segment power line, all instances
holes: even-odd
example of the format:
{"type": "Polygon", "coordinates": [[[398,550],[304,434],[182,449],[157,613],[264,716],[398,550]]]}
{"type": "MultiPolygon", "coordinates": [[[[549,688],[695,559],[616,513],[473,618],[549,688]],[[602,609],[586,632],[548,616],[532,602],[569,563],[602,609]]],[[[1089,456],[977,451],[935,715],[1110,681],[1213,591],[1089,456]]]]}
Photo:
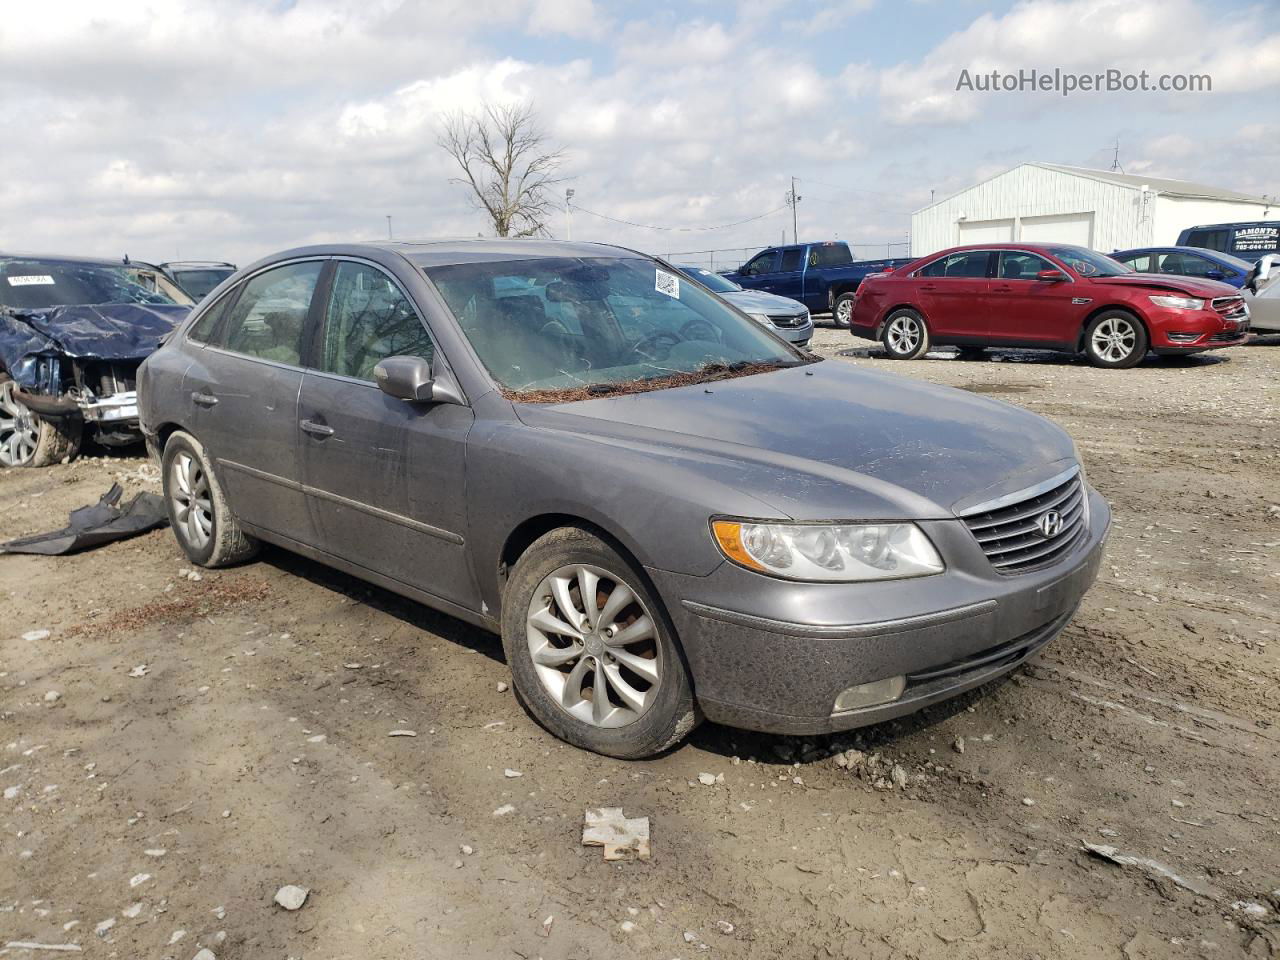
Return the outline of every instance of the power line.
{"type": "Polygon", "coordinates": [[[788,208],[786,205],[756,216],[729,223],[710,226],[678,227],[643,224],[596,213],[577,204],[573,204],[573,210],[612,222],[639,228],[673,232],[699,232],[723,229],[757,221],[776,214],[788,208]]]}

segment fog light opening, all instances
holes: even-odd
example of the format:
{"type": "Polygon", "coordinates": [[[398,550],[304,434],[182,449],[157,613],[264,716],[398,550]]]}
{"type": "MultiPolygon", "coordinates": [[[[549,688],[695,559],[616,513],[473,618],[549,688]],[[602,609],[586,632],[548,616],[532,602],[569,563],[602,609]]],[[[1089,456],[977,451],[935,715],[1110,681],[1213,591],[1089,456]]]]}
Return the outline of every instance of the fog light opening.
{"type": "Polygon", "coordinates": [[[907,677],[900,675],[850,687],[839,694],[835,701],[833,713],[840,713],[885,704],[898,700],[905,690],[907,677]]]}

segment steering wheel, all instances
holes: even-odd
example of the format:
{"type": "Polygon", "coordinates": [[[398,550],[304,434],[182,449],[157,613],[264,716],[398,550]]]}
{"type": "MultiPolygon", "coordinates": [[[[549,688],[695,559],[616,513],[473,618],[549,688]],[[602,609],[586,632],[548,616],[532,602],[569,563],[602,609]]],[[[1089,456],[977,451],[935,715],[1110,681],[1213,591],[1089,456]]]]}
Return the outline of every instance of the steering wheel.
{"type": "Polygon", "coordinates": [[[722,332],[709,321],[701,317],[695,317],[682,325],[679,331],[682,340],[692,340],[703,339],[718,342],[722,342],[722,332]],[[695,331],[700,328],[705,329],[710,335],[706,337],[699,337],[692,335],[690,331],[695,331]]]}
{"type": "Polygon", "coordinates": [[[647,359],[657,361],[665,359],[672,349],[682,341],[682,337],[669,331],[660,331],[648,335],[642,338],[630,347],[628,354],[637,354],[647,359]],[[659,347],[662,343],[666,345],[660,357],[650,352],[651,348],[659,347]]]}

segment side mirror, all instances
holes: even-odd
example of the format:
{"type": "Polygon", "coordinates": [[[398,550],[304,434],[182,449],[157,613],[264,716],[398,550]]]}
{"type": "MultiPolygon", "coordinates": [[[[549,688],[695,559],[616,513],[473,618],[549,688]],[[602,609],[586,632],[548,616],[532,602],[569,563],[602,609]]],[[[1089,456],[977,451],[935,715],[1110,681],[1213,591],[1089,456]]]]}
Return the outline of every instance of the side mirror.
{"type": "Polygon", "coordinates": [[[1064,273],[1055,269],[1048,269],[1038,271],[1035,278],[1037,281],[1052,282],[1062,282],[1068,279],[1064,273]]]}
{"type": "Polygon", "coordinates": [[[434,382],[430,363],[425,358],[408,356],[393,356],[380,361],[374,368],[375,381],[381,390],[390,396],[412,402],[431,402],[434,398],[434,382]]]}
{"type": "Polygon", "coordinates": [[[1226,274],[1219,270],[1210,270],[1205,275],[1207,279],[1218,281],[1222,281],[1226,279],[1226,274]]]}

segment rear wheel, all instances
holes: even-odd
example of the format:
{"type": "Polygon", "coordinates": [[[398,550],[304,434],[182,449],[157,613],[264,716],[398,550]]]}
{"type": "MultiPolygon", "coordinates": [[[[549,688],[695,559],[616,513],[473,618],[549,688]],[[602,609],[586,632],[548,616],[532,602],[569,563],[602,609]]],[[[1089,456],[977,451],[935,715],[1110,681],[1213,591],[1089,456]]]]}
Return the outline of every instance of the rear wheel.
{"type": "Polygon", "coordinates": [[[1123,311],[1108,311],[1095,318],[1086,329],[1084,341],[1085,352],[1092,364],[1099,367],[1121,369],[1132,367],[1142,360],[1148,350],[1148,338],[1142,323],[1133,315],[1123,311]]]}
{"type": "Polygon", "coordinates": [[[908,307],[894,311],[886,320],[881,335],[881,339],[887,353],[892,359],[911,360],[924,356],[929,347],[929,336],[927,327],[921,315],[908,307]]]}
{"type": "Polygon", "coordinates": [[[835,325],[840,328],[847,329],[851,327],[854,306],[856,297],[851,291],[839,295],[834,301],[832,314],[835,325]]]}
{"type": "Polygon", "coordinates": [[[635,567],[607,542],[582,528],[562,528],[540,538],[518,559],[505,590],[502,615],[502,643],[520,700],[532,716],[552,734],[576,746],[610,756],[630,759],[654,755],[680,742],[696,725],[699,719],[687,673],[664,608],[635,567]]]}
{"type": "Polygon", "coordinates": [[[0,380],[0,467],[42,467],[51,465],[74,457],[78,451],[82,434],[82,422],[77,415],[56,419],[47,419],[34,412],[17,397],[16,384],[11,380],[0,380]]]}
{"type": "Polygon", "coordinates": [[[192,562],[205,567],[225,566],[248,559],[259,550],[259,541],[243,532],[231,511],[216,477],[211,470],[206,452],[195,436],[179,430],[169,437],[162,455],[162,485],[171,525],[179,544],[192,562]]]}

